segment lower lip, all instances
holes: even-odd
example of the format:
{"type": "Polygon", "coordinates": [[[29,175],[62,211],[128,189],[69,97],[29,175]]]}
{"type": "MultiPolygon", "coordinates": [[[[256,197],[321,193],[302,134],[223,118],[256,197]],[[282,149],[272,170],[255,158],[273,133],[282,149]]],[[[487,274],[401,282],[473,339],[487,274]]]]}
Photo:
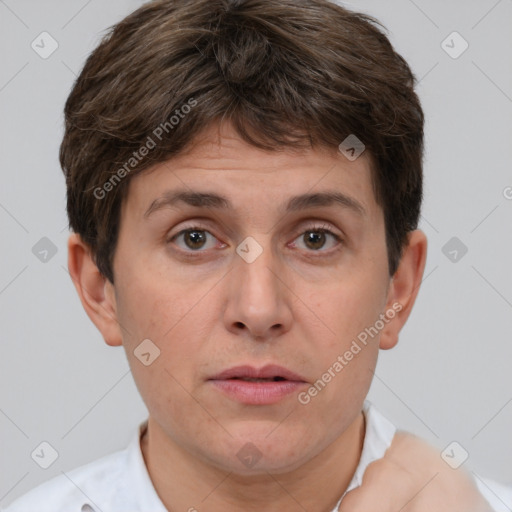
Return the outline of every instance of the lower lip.
{"type": "Polygon", "coordinates": [[[210,381],[219,389],[231,398],[241,403],[255,405],[267,405],[276,403],[291,394],[300,390],[306,383],[298,381],[278,381],[254,382],[235,379],[229,379],[225,380],[214,380],[210,381]]]}

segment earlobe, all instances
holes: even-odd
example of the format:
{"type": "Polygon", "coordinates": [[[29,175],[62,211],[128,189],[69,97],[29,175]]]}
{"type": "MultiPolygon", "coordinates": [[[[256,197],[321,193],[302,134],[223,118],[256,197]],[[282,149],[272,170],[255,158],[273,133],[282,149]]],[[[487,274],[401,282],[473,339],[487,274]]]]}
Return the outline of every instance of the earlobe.
{"type": "Polygon", "coordinates": [[[115,297],[113,286],[98,270],[89,246],[85,244],[78,234],[72,233],[68,240],[68,264],[69,272],[86,313],[101,333],[106,343],[112,346],[118,346],[122,344],[122,338],[121,331],[117,316],[115,297]]]}
{"type": "Polygon", "coordinates": [[[381,333],[380,342],[380,348],[386,350],[394,347],[398,341],[399,333],[409,316],[418,294],[422,279],[426,262],[427,246],[427,240],[425,235],[421,230],[416,230],[409,233],[407,246],[404,249],[403,253],[399,266],[392,279],[390,284],[386,306],[386,311],[392,310],[396,313],[386,326],[381,333]]]}

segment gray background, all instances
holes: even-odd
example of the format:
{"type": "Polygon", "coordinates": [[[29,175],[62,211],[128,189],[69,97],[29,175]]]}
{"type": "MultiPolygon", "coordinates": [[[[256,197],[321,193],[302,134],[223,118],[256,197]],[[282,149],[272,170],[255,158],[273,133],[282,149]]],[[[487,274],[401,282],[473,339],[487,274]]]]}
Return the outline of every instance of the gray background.
{"type": "MultiPolygon", "coordinates": [[[[382,352],[369,398],[398,426],[422,436],[442,449],[455,440],[469,452],[467,468],[512,485],[512,272],[512,169],[512,0],[395,0],[391,1],[363,0],[345,4],[378,17],[389,30],[392,43],[411,65],[420,82],[418,89],[427,117],[425,173],[426,195],[421,226],[429,238],[429,252],[424,281],[416,306],[395,350],[382,352]],[[440,45],[455,30],[469,43],[469,48],[455,60],[440,45]],[[442,249],[453,236],[461,240],[454,246],[442,249]],[[461,242],[469,251],[462,257],[461,242]]],[[[132,0],[46,1],[0,0],[0,40],[3,60],[0,68],[1,150],[0,231],[2,237],[0,274],[1,374],[0,419],[0,504],[5,505],[41,481],[125,446],[147,413],[130,375],[123,348],[108,348],[84,312],[67,271],[65,197],[64,181],[58,162],[58,149],[62,135],[62,108],[73,81],[103,31],[143,2],[132,0]],[[42,441],[48,441],[60,454],[55,463],[44,471],[29,456],[42,441]],[[43,60],[30,46],[42,31],[48,31],[60,46],[51,56],[43,60]],[[31,250],[45,236],[53,242],[58,252],[41,262],[31,250]]],[[[447,42],[455,52],[462,47],[454,37],[447,42]]]]}

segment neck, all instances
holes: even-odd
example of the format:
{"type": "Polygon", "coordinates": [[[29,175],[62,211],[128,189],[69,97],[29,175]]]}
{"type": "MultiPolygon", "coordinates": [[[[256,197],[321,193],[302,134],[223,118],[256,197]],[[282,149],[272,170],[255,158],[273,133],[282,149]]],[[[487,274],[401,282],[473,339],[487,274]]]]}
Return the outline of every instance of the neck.
{"type": "Polygon", "coordinates": [[[264,510],[268,512],[288,511],[331,512],[347,488],[358,465],[363,445],[365,432],[365,421],[362,412],[343,434],[316,456],[292,472],[275,474],[267,472],[253,476],[239,475],[205,463],[175,444],[150,416],[147,429],[141,440],[141,448],[147,469],[156,491],[166,508],[171,511],[201,512],[206,509],[210,512],[237,512],[241,510],[252,512],[264,510]]]}

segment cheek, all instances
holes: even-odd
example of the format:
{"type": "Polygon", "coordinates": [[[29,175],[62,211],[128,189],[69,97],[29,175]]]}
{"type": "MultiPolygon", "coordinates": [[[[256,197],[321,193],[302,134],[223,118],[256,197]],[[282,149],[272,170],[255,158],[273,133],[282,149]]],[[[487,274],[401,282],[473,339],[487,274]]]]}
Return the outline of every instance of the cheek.
{"type": "Polygon", "coordinates": [[[177,384],[173,381],[173,377],[187,389],[191,389],[193,382],[192,368],[196,367],[200,357],[202,344],[212,335],[211,323],[216,311],[207,293],[212,284],[208,282],[190,282],[171,274],[167,276],[157,271],[154,266],[138,266],[143,271],[135,272],[125,264],[123,281],[119,283],[118,318],[123,327],[123,344],[135,375],[136,379],[140,378],[142,385],[155,387],[154,391],[158,396],[162,396],[162,389],[168,389],[177,384]],[[154,371],[147,371],[134,354],[141,342],[147,339],[155,344],[158,355],[151,367],[154,371]]]}
{"type": "Polygon", "coordinates": [[[300,403],[308,402],[307,407],[323,418],[323,427],[332,432],[339,432],[346,428],[348,420],[354,419],[369,390],[376,365],[379,349],[379,335],[370,336],[366,330],[374,325],[380,314],[383,301],[382,292],[375,288],[355,285],[346,283],[342,286],[334,287],[313,297],[311,303],[315,305],[315,312],[322,320],[322,331],[310,330],[311,324],[305,319],[304,329],[308,332],[308,337],[313,340],[314,348],[314,382],[306,392],[308,396],[302,395],[300,403]],[[338,414],[340,410],[344,411],[343,415],[338,414]]]}
{"type": "Polygon", "coordinates": [[[315,314],[310,315],[316,318],[314,323],[322,325],[322,330],[327,335],[322,337],[324,345],[327,345],[334,349],[339,349],[348,344],[362,332],[374,324],[385,305],[385,285],[379,283],[377,277],[371,277],[373,273],[369,272],[359,279],[355,276],[350,279],[340,279],[335,283],[309,294],[308,302],[310,311],[315,314]]]}
{"type": "Polygon", "coordinates": [[[127,338],[131,344],[148,337],[160,346],[176,329],[194,308],[200,295],[197,291],[193,294],[189,286],[180,285],[180,280],[162,274],[149,265],[138,265],[139,271],[135,272],[135,266],[128,268],[123,268],[123,281],[118,284],[119,292],[118,307],[117,311],[119,320],[125,324],[129,334],[127,338]]]}
{"type": "MultiPolygon", "coordinates": [[[[314,406],[324,410],[337,410],[334,404],[341,404],[349,410],[353,406],[357,408],[368,392],[376,365],[379,349],[379,333],[373,329],[385,305],[386,285],[381,273],[369,266],[362,272],[352,272],[350,276],[337,279],[335,283],[309,294],[310,309],[316,314],[310,316],[322,319],[320,324],[317,319],[314,327],[313,322],[305,318],[302,327],[315,345],[315,362],[316,378],[321,380],[318,387],[322,389],[314,406]],[[328,384],[323,389],[323,382],[328,384]]],[[[335,415],[330,418],[335,424],[338,420],[335,415]]]]}

